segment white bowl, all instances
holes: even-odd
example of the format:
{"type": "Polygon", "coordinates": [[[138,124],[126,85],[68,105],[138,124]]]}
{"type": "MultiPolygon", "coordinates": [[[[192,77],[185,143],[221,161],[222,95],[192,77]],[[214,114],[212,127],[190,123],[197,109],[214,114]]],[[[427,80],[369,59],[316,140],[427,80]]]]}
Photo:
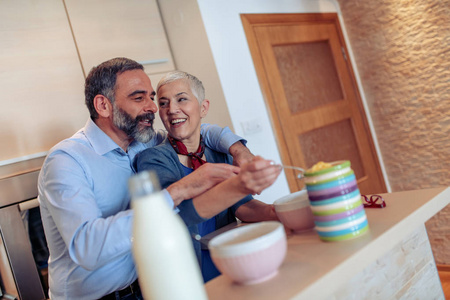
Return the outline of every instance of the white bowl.
{"type": "Polygon", "coordinates": [[[287,227],[297,232],[301,232],[313,229],[315,225],[314,220],[313,213],[309,201],[308,195],[306,190],[300,190],[302,191],[295,192],[279,199],[274,202],[274,207],[277,215],[281,222],[287,227]]]}
{"type": "Polygon", "coordinates": [[[283,226],[280,222],[274,221],[258,222],[233,229],[223,233],[213,238],[208,244],[213,262],[221,273],[229,277],[234,281],[241,284],[255,284],[269,279],[275,276],[286,255],[287,247],[286,234],[283,226]]]}

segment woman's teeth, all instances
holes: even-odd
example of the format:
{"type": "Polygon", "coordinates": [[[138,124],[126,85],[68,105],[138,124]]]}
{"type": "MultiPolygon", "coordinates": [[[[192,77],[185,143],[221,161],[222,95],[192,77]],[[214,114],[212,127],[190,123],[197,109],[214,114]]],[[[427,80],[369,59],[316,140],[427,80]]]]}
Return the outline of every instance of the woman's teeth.
{"type": "Polygon", "coordinates": [[[186,121],[186,119],[175,119],[171,121],[172,126],[173,125],[186,121]]]}

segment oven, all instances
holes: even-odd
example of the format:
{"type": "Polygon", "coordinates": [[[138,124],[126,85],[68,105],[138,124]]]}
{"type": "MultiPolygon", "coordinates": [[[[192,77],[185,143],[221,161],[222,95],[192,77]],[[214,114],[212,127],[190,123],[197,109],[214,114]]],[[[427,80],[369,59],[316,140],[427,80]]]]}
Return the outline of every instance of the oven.
{"type": "MultiPolygon", "coordinates": [[[[0,179],[0,280],[1,290],[0,295],[1,299],[16,299],[23,300],[46,299],[47,284],[46,277],[46,266],[42,262],[38,263],[35,259],[36,255],[35,246],[31,232],[35,229],[42,230],[39,212],[39,204],[37,200],[37,183],[39,170],[35,170],[16,174],[0,179]],[[34,217],[32,222],[31,215],[36,216],[36,212],[38,218],[34,217]]],[[[42,241],[43,232],[41,232],[41,242],[46,246],[45,235],[42,241]]]]}

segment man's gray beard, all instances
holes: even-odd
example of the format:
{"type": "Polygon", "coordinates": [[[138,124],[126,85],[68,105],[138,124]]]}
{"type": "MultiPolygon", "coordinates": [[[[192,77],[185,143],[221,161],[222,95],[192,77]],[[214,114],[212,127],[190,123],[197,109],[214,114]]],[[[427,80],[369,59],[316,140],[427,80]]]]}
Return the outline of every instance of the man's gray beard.
{"type": "MultiPolygon", "coordinates": [[[[139,121],[142,116],[138,116],[135,120],[126,112],[120,108],[113,104],[113,124],[119,129],[123,131],[130,137],[139,142],[146,143],[150,141],[155,135],[155,130],[154,132],[153,126],[147,127],[149,126],[142,126],[140,129],[139,121]]],[[[150,113],[153,117],[154,119],[154,114],[150,113]]]]}

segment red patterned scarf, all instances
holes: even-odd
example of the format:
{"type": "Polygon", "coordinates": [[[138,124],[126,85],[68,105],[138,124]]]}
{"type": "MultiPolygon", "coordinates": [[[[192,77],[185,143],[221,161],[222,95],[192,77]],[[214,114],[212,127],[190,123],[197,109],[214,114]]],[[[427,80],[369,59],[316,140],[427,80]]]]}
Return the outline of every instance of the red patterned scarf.
{"type": "Polygon", "coordinates": [[[205,145],[202,136],[200,136],[200,142],[199,147],[196,152],[188,152],[186,146],[180,141],[168,136],[169,141],[172,146],[176,152],[177,153],[183,155],[187,155],[189,158],[192,164],[194,170],[195,170],[205,163],[206,163],[206,161],[202,159],[203,153],[204,155],[205,145]]]}

